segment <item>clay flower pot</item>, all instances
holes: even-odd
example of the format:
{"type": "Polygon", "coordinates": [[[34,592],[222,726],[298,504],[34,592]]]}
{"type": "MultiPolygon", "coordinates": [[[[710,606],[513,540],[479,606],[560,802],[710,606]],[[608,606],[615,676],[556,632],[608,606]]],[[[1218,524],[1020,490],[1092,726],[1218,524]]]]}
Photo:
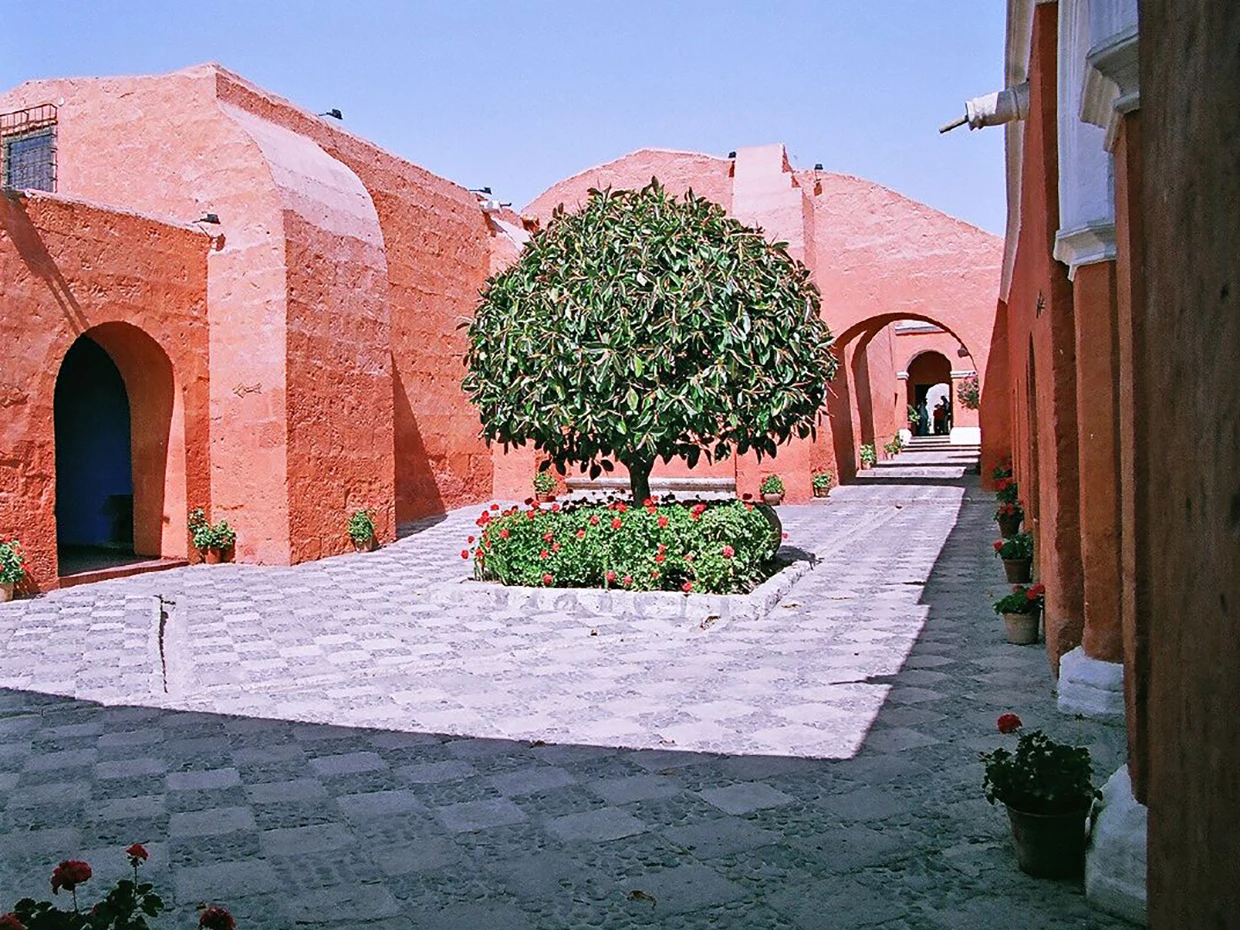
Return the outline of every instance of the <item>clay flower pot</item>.
{"type": "Polygon", "coordinates": [[[377,547],[377,541],[372,534],[362,541],[351,537],[353,545],[356,551],[361,552],[369,552],[374,551],[377,547]]]}
{"type": "Polygon", "coordinates": [[[1025,645],[1037,643],[1038,639],[1040,611],[1028,613],[1007,613],[1003,614],[1007,637],[1007,641],[1012,644],[1025,645]]]}
{"type": "Polygon", "coordinates": [[[222,559],[222,552],[219,548],[211,547],[206,550],[203,554],[203,559],[206,564],[212,565],[221,563],[222,559]]]}
{"type": "Polygon", "coordinates": [[[1007,581],[1014,584],[1031,582],[1031,559],[1002,559],[1007,581]]]}
{"type": "Polygon", "coordinates": [[[551,492],[536,492],[535,497],[538,502],[545,503],[553,502],[555,499],[555,494],[551,492]]]}
{"type": "Polygon", "coordinates": [[[7,583],[0,583],[0,603],[11,601],[14,593],[14,583],[7,583]]]}
{"type": "Polygon", "coordinates": [[[998,522],[1001,536],[1006,539],[1015,536],[1019,531],[1023,518],[1019,515],[1006,515],[998,517],[998,522]]]}
{"type": "Polygon", "coordinates": [[[762,493],[763,502],[770,506],[776,506],[781,503],[784,495],[781,493],[762,493]]]}
{"type": "Polygon", "coordinates": [[[1046,878],[1075,878],[1083,874],[1086,845],[1085,824],[1089,809],[1059,814],[1038,814],[1019,811],[1007,805],[1020,869],[1029,875],[1046,878]]]}
{"type": "Polygon", "coordinates": [[[827,498],[830,490],[829,488],[813,488],[813,496],[816,498],[827,498]]]}

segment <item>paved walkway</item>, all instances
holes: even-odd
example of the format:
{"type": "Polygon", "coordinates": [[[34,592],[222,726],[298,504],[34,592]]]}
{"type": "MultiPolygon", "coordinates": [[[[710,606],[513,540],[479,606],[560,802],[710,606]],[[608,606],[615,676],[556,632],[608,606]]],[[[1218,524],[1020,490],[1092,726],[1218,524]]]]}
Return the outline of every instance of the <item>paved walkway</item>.
{"type": "Polygon", "coordinates": [[[951,452],[907,453],[815,506],[781,508],[790,543],[820,559],[766,618],[701,624],[597,616],[578,606],[527,612],[489,610],[474,600],[459,553],[476,512],[453,513],[383,550],[290,568],[196,567],[83,587],[0,607],[0,910],[22,894],[45,894],[51,865],[68,855],[88,859],[102,883],[125,872],[123,846],[145,840],[153,855],[148,873],[177,908],[162,926],[189,926],[198,901],[227,903],[245,930],[321,924],[429,930],[577,930],[581,928],[1107,928],[1123,926],[1088,908],[1078,886],[1029,879],[1016,870],[1004,815],[981,799],[978,751],[999,744],[994,719],[1003,710],[1092,746],[1100,781],[1122,762],[1123,731],[1058,716],[1043,649],[1005,645],[988,599],[1003,587],[1001,567],[991,556],[991,502],[964,471],[972,456],[951,452]]]}

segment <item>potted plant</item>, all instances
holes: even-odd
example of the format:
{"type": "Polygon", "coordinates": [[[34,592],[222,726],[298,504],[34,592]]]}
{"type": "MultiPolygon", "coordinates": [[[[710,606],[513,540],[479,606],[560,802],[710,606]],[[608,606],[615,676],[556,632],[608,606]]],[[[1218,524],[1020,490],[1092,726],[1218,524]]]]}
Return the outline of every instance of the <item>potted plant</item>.
{"type": "Polygon", "coordinates": [[[1019,503],[1000,503],[996,511],[994,518],[999,525],[1000,535],[1005,539],[1011,538],[1019,532],[1024,519],[1024,512],[1019,503]]]}
{"type": "Polygon", "coordinates": [[[556,481],[554,476],[548,468],[534,472],[533,485],[536,499],[540,502],[549,502],[555,500],[556,481]]]}
{"type": "MultiPolygon", "coordinates": [[[[1030,875],[1052,878],[1078,877],[1083,871],[1086,842],[1086,820],[1093,802],[1100,794],[1092,784],[1092,765],[1088,748],[1060,744],[1038,729],[1020,735],[1015,753],[1003,748],[980,754],[985,767],[983,789],[989,803],[1002,802],[1007,808],[1020,869],[1030,875]]],[[[1010,734],[1021,728],[1020,718],[1011,712],[999,716],[998,726],[1001,733],[1010,734]]]]}
{"type": "Polygon", "coordinates": [[[876,463],[877,457],[876,451],[874,445],[870,444],[863,444],[860,448],[859,452],[860,458],[860,468],[865,469],[871,467],[876,463]]]}
{"type": "Polygon", "coordinates": [[[1043,607],[1045,587],[1041,584],[1028,585],[1018,584],[1012,586],[1011,592],[993,603],[995,613],[1003,615],[1007,634],[1007,641],[1013,644],[1024,645],[1036,643],[1038,639],[1039,621],[1043,607]]]}
{"type": "Polygon", "coordinates": [[[883,446],[883,450],[887,458],[893,458],[901,452],[903,447],[903,443],[898,436],[897,436],[883,446]]]}
{"type": "Polygon", "coordinates": [[[825,470],[818,470],[813,473],[812,478],[812,489],[814,498],[827,498],[833,482],[833,477],[831,473],[825,470]]]}
{"type": "Polygon", "coordinates": [[[18,540],[13,539],[6,541],[0,541],[0,603],[6,602],[12,599],[15,586],[23,581],[26,577],[25,558],[18,540]]]}
{"type": "Polygon", "coordinates": [[[772,506],[777,505],[782,501],[785,491],[785,484],[780,476],[773,474],[763,479],[760,485],[760,492],[765,503],[772,506]]]}
{"type": "Polygon", "coordinates": [[[236,532],[224,519],[213,525],[206,519],[202,508],[195,508],[189,515],[188,523],[194,547],[199,550],[206,564],[217,564],[226,559],[235,544],[236,532]]]}
{"type": "Polygon", "coordinates": [[[348,522],[347,530],[355,549],[359,551],[373,551],[377,546],[375,531],[375,525],[373,521],[374,509],[366,508],[354,512],[348,522]]]}
{"type": "Polygon", "coordinates": [[[1007,580],[1012,583],[1027,583],[1031,581],[1031,569],[1033,554],[1033,538],[1029,532],[1019,532],[1009,538],[997,540],[993,543],[996,556],[1002,559],[1007,580]]]}
{"type": "Polygon", "coordinates": [[[921,422],[921,415],[917,408],[910,403],[907,407],[907,416],[910,432],[916,435],[919,429],[921,422]]]}

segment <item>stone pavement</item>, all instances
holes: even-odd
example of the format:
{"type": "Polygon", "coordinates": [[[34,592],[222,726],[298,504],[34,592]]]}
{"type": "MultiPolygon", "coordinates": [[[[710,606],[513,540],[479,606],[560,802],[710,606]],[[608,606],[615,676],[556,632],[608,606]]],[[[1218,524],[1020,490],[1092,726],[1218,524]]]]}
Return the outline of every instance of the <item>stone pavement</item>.
{"type": "Polygon", "coordinates": [[[431,521],[384,550],[292,567],[201,566],[82,587],[0,607],[0,910],[24,894],[46,894],[51,867],[62,857],[86,858],[96,870],[85,897],[125,871],[123,846],[145,840],[153,856],[147,872],[177,910],[159,926],[191,927],[197,902],[226,903],[245,929],[324,925],[435,930],[626,928],[1107,928],[1125,926],[1088,908],[1078,885],[1027,879],[1015,866],[1005,815],[982,800],[977,752],[1002,743],[993,721],[1004,710],[1093,748],[1099,782],[1123,761],[1123,730],[1058,716],[1044,650],[1006,645],[988,601],[1004,584],[992,550],[991,500],[963,470],[975,457],[953,450],[904,454],[815,505],[780,508],[791,543],[818,560],[767,617],[706,624],[591,612],[573,600],[532,611],[496,610],[475,596],[460,554],[476,508],[431,521]]]}

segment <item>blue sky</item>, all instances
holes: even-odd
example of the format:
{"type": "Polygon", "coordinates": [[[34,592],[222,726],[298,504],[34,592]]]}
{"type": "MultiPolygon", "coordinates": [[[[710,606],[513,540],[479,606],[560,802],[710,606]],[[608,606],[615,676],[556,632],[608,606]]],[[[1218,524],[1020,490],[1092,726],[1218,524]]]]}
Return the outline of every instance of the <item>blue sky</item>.
{"type": "Polygon", "coordinates": [[[816,2],[697,0],[602,2],[363,0],[327,2],[280,0],[42,0],[0,0],[0,21],[16,28],[0,56],[0,87],[44,76],[154,73],[214,60],[312,111],[340,108],[349,129],[435,172],[472,187],[491,185],[497,196],[520,206],[563,177],[646,145],[724,154],[738,146],[784,141],[797,168],[822,162],[826,169],[867,177],[1001,235],[1005,217],[1001,132],[960,129],[939,137],[937,126],[963,112],[963,99],[1001,87],[1005,4],[992,0],[823,0],[816,2]]]}

